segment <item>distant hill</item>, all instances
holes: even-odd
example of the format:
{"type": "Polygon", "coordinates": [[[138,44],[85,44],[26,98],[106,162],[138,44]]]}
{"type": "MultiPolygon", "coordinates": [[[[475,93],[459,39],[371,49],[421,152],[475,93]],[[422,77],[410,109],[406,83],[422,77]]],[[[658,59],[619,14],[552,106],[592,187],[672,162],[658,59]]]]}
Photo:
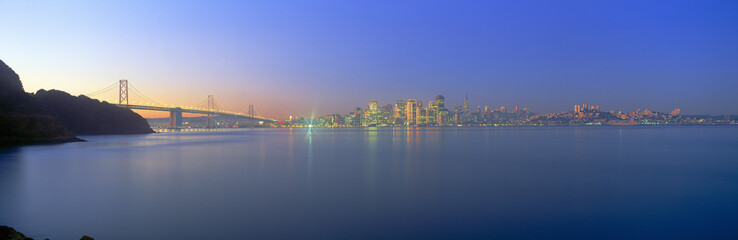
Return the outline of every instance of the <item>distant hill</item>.
{"type": "Polygon", "coordinates": [[[10,67],[0,60],[0,147],[9,145],[82,141],[74,134],[130,134],[153,133],[146,120],[139,115],[129,109],[122,108],[83,96],[76,97],[62,91],[54,90],[40,90],[34,94],[25,93],[18,75],[10,67]]]}
{"type": "Polygon", "coordinates": [[[82,141],[74,136],[73,132],[66,128],[63,122],[58,119],[46,108],[34,98],[25,92],[23,88],[18,75],[7,65],[0,60],[0,146],[4,146],[22,144],[82,141]]]}
{"type": "Polygon", "coordinates": [[[76,97],[62,91],[56,90],[39,90],[33,96],[52,111],[57,117],[63,121],[70,130],[76,134],[84,135],[101,134],[129,134],[150,133],[154,132],[144,118],[129,109],[119,107],[105,102],[101,102],[83,95],[76,97]]]}

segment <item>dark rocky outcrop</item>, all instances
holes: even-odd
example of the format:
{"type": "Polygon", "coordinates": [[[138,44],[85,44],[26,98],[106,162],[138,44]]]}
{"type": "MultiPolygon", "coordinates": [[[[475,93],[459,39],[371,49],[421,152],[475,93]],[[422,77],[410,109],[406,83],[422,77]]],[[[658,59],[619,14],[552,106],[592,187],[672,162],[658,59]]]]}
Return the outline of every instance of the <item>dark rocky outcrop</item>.
{"type": "Polygon", "coordinates": [[[25,144],[35,144],[83,141],[75,136],[75,134],[129,134],[154,133],[147,121],[133,111],[83,96],[76,97],[62,91],[54,90],[40,90],[34,94],[29,94],[25,92],[18,75],[8,66],[0,60],[0,147],[4,147],[25,144]]]}
{"type": "MultiPolygon", "coordinates": [[[[29,238],[24,236],[22,233],[18,232],[14,229],[12,227],[4,226],[0,226],[0,240],[33,240],[33,238],[29,238]]],[[[93,240],[95,239],[86,235],[82,235],[84,236],[79,240],[93,240]]],[[[46,240],[50,240],[47,237],[46,240]]]]}
{"type": "Polygon", "coordinates": [[[68,130],[62,121],[53,116],[53,114],[38,101],[24,91],[18,75],[8,66],[4,62],[0,61],[0,147],[21,144],[50,143],[76,141],[82,141],[75,137],[72,131],[68,130]]]}
{"type": "Polygon", "coordinates": [[[4,226],[0,226],[0,240],[33,240],[32,238],[28,238],[23,235],[22,233],[18,232],[14,229],[12,227],[4,226]]]}
{"type": "Polygon", "coordinates": [[[76,134],[86,135],[99,134],[133,134],[152,133],[154,132],[146,120],[136,113],[129,109],[123,108],[104,102],[89,98],[83,95],[76,97],[62,91],[54,90],[39,90],[33,96],[51,110],[55,116],[65,123],[70,130],[76,134]]]}

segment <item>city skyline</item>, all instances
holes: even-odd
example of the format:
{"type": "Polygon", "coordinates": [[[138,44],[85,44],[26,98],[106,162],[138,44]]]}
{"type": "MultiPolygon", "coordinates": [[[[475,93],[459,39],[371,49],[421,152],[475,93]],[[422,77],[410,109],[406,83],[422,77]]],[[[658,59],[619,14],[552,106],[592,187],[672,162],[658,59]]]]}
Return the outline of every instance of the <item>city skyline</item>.
{"type": "MultiPolygon", "coordinates": [[[[596,125],[632,126],[655,125],[735,125],[738,116],[729,114],[720,115],[698,114],[683,114],[680,108],[669,110],[643,108],[632,111],[625,111],[618,109],[602,109],[600,105],[585,102],[574,105],[568,110],[560,112],[535,112],[530,107],[517,105],[509,107],[504,106],[492,107],[488,105],[472,105],[466,92],[461,106],[451,106],[446,104],[446,98],[440,94],[427,101],[423,99],[400,99],[390,103],[381,103],[376,100],[370,100],[363,106],[357,106],[350,110],[328,114],[292,115],[285,119],[251,120],[236,116],[223,116],[218,118],[204,117],[204,115],[189,114],[184,121],[177,117],[181,123],[174,126],[170,117],[148,119],[151,126],[158,129],[224,128],[277,127],[419,127],[472,126],[486,127],[491,126],[573,126],[596,125]]],[[[210,111],[224,111],[216,107],[210,111]]]]}
{"type": "Polygon", "coordinates": [[[431,1],[417,2],[345,2],[323,1],[295,3],[273,2],[149,2],[142,4],[125,1],[76,1],[66,2],[4,1],[0,4],[0,21],[7,22],[0,29],[6,37],[0,38],[1,57],[21,76],[27,91],[58,89],[77,95],[95,91],[120,78],[130,79],[143,91],[161,103],[193,105],[208,95],[215,95],[219,102],[230,109],[241,109],[253,104],[264,115],[281,119],[291,115],[327,114],[341,112],[369,99],[384,102],[444,94],[452,106],[461,105],[465,90],[473,97],[472,106],[482,103],[499,106],[530,106],[539,112],[562,112],[581,102],[598,102],[603,109],[621,109],[625,111],[648,108],[666,111],[679,107],[684,114],[738,114],[738,96],[731,90],[738,88],[738,32],[738,4],[734,1],[687,1],[676,4],[670,1],[566,2],[482,2],[458,4],[431,1]]]}
{"type": "MultiPolygon", "coordinates": [[[[356,107],[346,114],[336,113],[326,115],[296,116],[291,116],[286,120],[277,122],[275,126],[282,127],[387,127],[410,126],[538,126],[615,125],[709,125],[730,125],[735,124],[735,117],[728,114],[722,116],[696,115],[683,115],[680,108],[675,108],[670,111],[659,111],[647,108],[633,111],[609,110],[601,109],[599,105],[585,103],[574,105],[569,111],[557,112],[534,112],[528,107],[517,105],[508,109],[506,106],[494,107],[477,105],[476,109],[469,105],[468,93],[464,93],[463,106],[448,106],[444,96],[439,94],[427,102],[420,99],[399,99],[395,103],[381,104],[376,100],[370,100],[365,107],[356,107]]],[[[237,127],[242,127],[238,120],[225,125],[237,127]]]]}

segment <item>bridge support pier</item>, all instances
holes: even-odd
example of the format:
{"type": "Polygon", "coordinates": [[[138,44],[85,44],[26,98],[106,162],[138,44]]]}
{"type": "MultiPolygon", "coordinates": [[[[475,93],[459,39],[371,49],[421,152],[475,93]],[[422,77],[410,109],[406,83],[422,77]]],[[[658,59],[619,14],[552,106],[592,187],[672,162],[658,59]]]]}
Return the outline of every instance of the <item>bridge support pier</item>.
{"type": "Polygon", "coordinates": [[[182,128],[182,109],[180,108],[176,108],[171,111],[170,110],[169,127],[171,129],[177,129],[182,128]]]}
{"type": "Polygon", "coordinates": [[[208,114],[206,121],[206,128],[216,128],[216,124],[215,122],[214,115],[212,114],[208,114]]]}

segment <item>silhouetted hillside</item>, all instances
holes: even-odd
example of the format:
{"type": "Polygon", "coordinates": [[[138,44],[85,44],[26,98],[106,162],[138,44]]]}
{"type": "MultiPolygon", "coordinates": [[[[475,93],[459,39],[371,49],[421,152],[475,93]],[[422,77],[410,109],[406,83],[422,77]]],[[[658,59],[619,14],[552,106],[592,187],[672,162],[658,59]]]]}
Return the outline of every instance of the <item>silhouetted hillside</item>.
{"type": "Polygon", "coordinates": [[[75,97],[65,92],[56,90],[46,91],[41,89],[35,94],[25,93],[18,75],[8,66],[0,60],[0,147],[5,146],[24,144],[82,141],[73,134],[124,134],[153,133],[146,120],[131,110],[119,107],[83,96],[75,97]]]}
{"type": "Polygon", "coordinates": [[[139,115],[129,109],[118,107],[109,103],[96,100],[83,95],[76,97],[62,91],[56,90],[40,90],[34,94],[34,97],[51,110],[57,117],[63,121],[70,130],[76,134],[127,134],[150,133],[154,132],[150,127],[147,121],[139,115]]]}
{"type": "Polygon", "coordinates": [[[24,91],[18,75],[8,66],[0,60],[0,147],[9,145],[58,142],[81,141],[80,139],[76,138],[72,132],[68,130],[62,122],[53,116],[51,112],[35,99],[24,91]]]}

